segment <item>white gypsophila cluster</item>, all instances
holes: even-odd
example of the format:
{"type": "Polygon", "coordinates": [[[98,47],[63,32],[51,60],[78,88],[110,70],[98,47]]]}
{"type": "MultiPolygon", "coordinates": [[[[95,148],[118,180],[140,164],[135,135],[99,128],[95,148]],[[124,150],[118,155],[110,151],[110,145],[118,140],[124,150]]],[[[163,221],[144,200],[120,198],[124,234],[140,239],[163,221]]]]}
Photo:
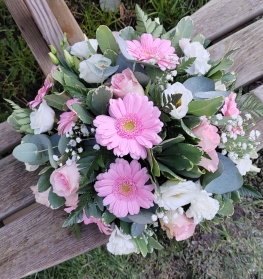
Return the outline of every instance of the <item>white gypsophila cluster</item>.
{"type": "Polygon", "coordinates": [[[196,58],[194,62],[190,67],[186,69],[186,72],[190,74],[191,75],[205,75],[211,67],[211,65],[207,63],[210,59],[210,55],[209,53],[203,46],[200,42],[190,42],[190,39],[185,38],[181,38],[183,39],[179,40],[179,45],[183,52],[185,56],[186,57],[184,57],[186,61],[190,58],[194,57],[196,58]]]}
{"type": "Polygon", "coordinates": [[[111,253],[115,255],[124,255],[132,253],[137,253],[137,249],[136,245],[132,239],[133,238],[129,235],[125,234],[119,230],[119,229],[116,225],[114,230],[113,230],[109,239],[109,241],[107,244],[107,250],[111,253]]]}
{"type": "Polygon", "coordinates": [[[219,209],[219,202],[211,197],[212,194],[204,190],[200,190],[202,191],[195,192],[195,196],[193,200],[192,199],[191,204],[190,206],[186,212],[186,216],[189,218],[193,218],[194,219],[194,223],[196,224],[200,223],[203,219],[210,220],[214,218],[217,213],[219,209]]]}
{"type": "MultiPolygon", "coordinates": [[[[174,210],[178,209],[178,208],[190,203],[190,202],[194,197],[196,189],[195,183],[189,180],[189,181],[182,182],[178,182],[171,180],[167,181],[161,185],[160,189],[161,195],[160,197],[156,197],[155,202],[156,203],[161,207],[162,207],[166,210],[174,210]]],[[[162,217],[157,216],[160,218],[162,217]]]]}

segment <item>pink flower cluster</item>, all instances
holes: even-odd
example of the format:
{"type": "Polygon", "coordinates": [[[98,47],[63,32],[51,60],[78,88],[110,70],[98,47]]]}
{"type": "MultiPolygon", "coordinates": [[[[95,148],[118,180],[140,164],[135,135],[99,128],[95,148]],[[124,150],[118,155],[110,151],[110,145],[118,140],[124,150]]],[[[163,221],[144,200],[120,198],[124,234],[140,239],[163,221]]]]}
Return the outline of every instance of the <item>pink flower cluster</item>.
{"type": "Polygon", "coordinates": [[[218,133],[217,134],[218,128],[210,124],[207,118],[204,118],[199,126],[193,129],[194,133],[201,138],[201,140],[198,145],[203,149],[203,151],[207,153],[211,159],[211,160],[204,157],[202,157],[202,161],[198,164],[211,172],[215,172],[217,170],[219,162],[218,156],[216,152],[216,148],[220,142],[220,137],[218,133]]]}
{"type": "Polygon", "coordinates": [[[236,93],[231,92],[229,96],[225,98],[225,102],[223,107],[221,111],[224,116],[238,116],[240,112],[238,108],[237,107],[236,100],[235,102],[236,97],[236,93]]]}
{"type": "Polygon", "coordinates": [[[161,113],[159,109],[153,106],[153,102],[149,101],[146,96],[140,96],[135,93],[129,93],[123,99],[111,99],[110,102],[109,112],[110,116],[102,115],[97,116],[93,123],[97,127],[95,136],[97,143],[103,146],[107,146],[108,151],[112,149],[115,155],[122,157],[128,154],[134,159],[138,159],[140,158],[145,159],[147,156],[146,148],[151,148],[155,145],[159,144],[162,140],[158,135],[162,128],[163,124],[159,119],[161,113]]]}
{"type": "Polygon", "coordinates": [[[109,211],[118,217],[124,217],[129,214],[133,215],[139,213],[141,207],[147,209],[153,206],[153,201],[155,197],[152,191],[154,188],[153,184],[145,185],[145,184],[149,179],[146,168],[142,168],[138,161],[134,160],[130,163],[126,160],[117,158],[115,162],[110,165],[110,169],[106,172],[98,175],[94,187],[100,197],[105,197],[102,203],[106,206],[109,205],[109,211]]]}
{"type": "Polygon", "coordinates": [[[31,110],[40,104],[41,104],[44,97],[48,92],[51,87],[52,87],[53,83],[53,77],[52,75],[53,71],[57,69],[57,66],[53,66],[50,73],[48,75],[44,82],[44,83],[43,87],[38,90],[38,93],[34,100],[28,103],[28,104],[31,110]]]}
{"type": "Polygon", "coordinates": [[[127,51],[131,55],[136,59],[140,61],[145,62],[152,64],[157,64],[161,70],[165,71],[167,69],[171,69],[169,70],[175,69],[177,64],[179,64],[178,60],[179,60],[178,56],[175,53],[175,48],[171,46],[171,42],[172,41],[158,38],[154,39],[151,34],[142,34],[140,40],[141,41],[135,40],[131,40],[133,41],[125,40],[128,46],[127,51]]]}
{"type": "Polygon", "coordinates": [[[67,101],[66,104],[70,111],[69,112],[65,112],[60,115],[60,119],[58,122],[58,135],[61,135],[69,132],[72,131],[72,124],[76,122],[78,118],[77,114],[73,111],[71,105],[76,103],[80,104],[79,100],[76,98],[74,98],[67,101]]]}

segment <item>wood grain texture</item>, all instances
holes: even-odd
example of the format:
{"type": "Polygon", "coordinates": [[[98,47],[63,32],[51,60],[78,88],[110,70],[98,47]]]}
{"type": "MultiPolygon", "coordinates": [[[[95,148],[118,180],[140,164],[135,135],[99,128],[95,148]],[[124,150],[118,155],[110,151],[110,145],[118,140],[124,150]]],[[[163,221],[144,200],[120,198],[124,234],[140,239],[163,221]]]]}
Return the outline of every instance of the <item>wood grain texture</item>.
{"type": "Polygon", "coordinates": [[[59,25],[63,33],[67,33],[67,36],[69,44],[72,45],[76,43],[84,40],[84,35],[81,29],[70,11],[66,4],[64,0],[46,0],[49,6],[59,25]]]}
{"type": "Polygon", "coordinates": [[[78,241],[69,228],[61,228],[67,214],[61,210],[54,210],[41,206],[23,217],[0,229],[0,251],[4,251],[0,255],[1,279],[18,279],[24,276],[32,274],[67,260],[71,258],[100,246],[108,241],[108,236],[100,233],[96,225],[82,226],[82,237],[78,241]]]}
{"type": "Polygon", "coordinates": [[[37,61],[44,74],[47,76],[51,69],[52,63],[48,55],[49,49],[46,44],[38,28],[34,22],[29,11],[26,6],[22,0],[4,0],[7,7],[15,21],[28,45],[37,61]]]}
{"type": "Polygon", "coordinates": [[[59,41],[63,39],[63,33],[47,3],[45,0],[24,0],[25,3],[30,11],[33,18],[41,33],[47,44],[47,45],[51,45],[51,44],[56,48],[59,53],[61,53],[61,48],[59,42],[59,41]]]}
{"type": "Polygon", "coordinates": [[[18,161],[11,155],[10,155],[0,160],[0,220],[2,220],[14,213],[33,203],[35,200],[31,190],[29,186],[35,186],[39,178],[38,174],[39,170],[32,172],[26,171],[24,163],[18,161]]]}
{"type": "Polygon", "coordinates": [[[21,134],[13,130],[11,125],[9,123],[5,122],[2,122],[4,123],[0,123],[0,155],[1,155],[11,150],[17,145],[20,143],[21,139],[21,134]]]}
{"type": "Polygon", "coordinates": [[[230,49],[240,48],[232,54],[231,57],[234,61],[234,65],[232,66],[230,70],[236,72],[238,76],[237,80],[236,87],[237,88],[250,84],[263,76],[262,42],[263,40],[263,18],[237,32],[217,43],[209,48],[210,56],[211,60],[216,60],[222,58],[230,49]]]}
{"type": "Polygon", "coordinates": [[[222,36],[244,24],[248,22],[258,16],[263,14],[263,0],[240,0],[236,1],[226,0],[210,0],[209,2],[197,11],[191,16],[194,21],[195,31],[195,35],[199,33],[203,34],[206,38],[212,41],[222,36]]]}

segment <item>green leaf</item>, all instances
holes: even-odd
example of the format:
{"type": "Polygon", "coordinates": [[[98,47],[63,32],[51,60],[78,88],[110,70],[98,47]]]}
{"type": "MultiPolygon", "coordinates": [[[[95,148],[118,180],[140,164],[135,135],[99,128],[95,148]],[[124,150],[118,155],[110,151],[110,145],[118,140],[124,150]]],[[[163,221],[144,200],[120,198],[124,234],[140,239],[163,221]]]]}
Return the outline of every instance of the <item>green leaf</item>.
{"type": "Polygon", "coordinates": [[[151,236],[148,235],[148,242],[152,248],[159,250],[163,249],[163,246],[151,236]]]}
{"type": "Polygon", "coordinates": [[[38,151],[38,149],[36,145],[32,143],[25,143],[18,145],[13,151],[13,156],[18,160],[22,162],[28,163],[33,162],[41,158],[41,156],[38,151]]]}
{"type": "Polygon", "coordinates": [[[191,137],[197,140],[197,142],[201,141],[201,138],[199,137],[191,130],[185,125],[182,119],[181,120],[181,126],[186,134],[187,134],[191,137]]]}
{"type": "MultiPolygon", "coordinates": [[[[231,198],[234,202],[238,203],[241,202],[240,195],[238,190],[231,192],[231,198]]],[[[241,189],[240,187],[239,191],[241,189]]]]}
{"type": "Polygon", "coordinates": [[[145,224],[143,225],[150,223],[152,223],[153,222],[151,216],[152,218],[153,213],[144,209],[141,209],[139,213],[134,215],[132,215],[128,214],[127,216],[129,219],[135,223],[140,224],[145,224]]]}
{"type": "Polygon", "coordinates": [[[144,238],[142,236],[138,236],[140,237],[133,238],[134,243],[135,242],[138,249],[141,253],[144,258],[147,255],[148,251],[147,245],[144,238]]]}
{"type": "Polygon", "coordinates": [[[175,144],[179,143],[184,141],[185,139],[183,135],[179,134],[176,138],[172,138],[167,140],[165,140],[157,146],[153,148],[153,151],[157,150],[156,149],[156,148],[161,147],[163,151],[164,150],[175,144]]]}
{"type": "Polygon", "coordinates": [[[146,227],[144,224],[140,224],[134,223],[131,225],[131,236],[133,237],[137,237],[142,234],[146,227]]]}
{"type": "Polygon", "coordinates": [[[236,166],[228,157],[224,156],[220,153],[218,153],[219,160],[222,162],[224,169],[223,173],[218,177],[210,182],[205,188],[206,191],[210,193],[221,194],[234,191],[237,190],[242,187],[243,183],[243,179],[236,166]]]}
{"type": "Polygon", "coordinates": [[[224,74],[224,72],[222,71],[217,71],[217,72],[210,76],[208,77],[214,81],[214,82],[219,81],[221,80],[224,74]]]}
{"type": "Polygon", "coordinates": [[[70,138],[67,138],[65,134],[63,134],[60,138],[58,144],[58,149],[60,153],[60,154],[64,154],[65,151],[70,140],[70,138]]]}
{"type": "Polygon", "coordinates": [[[262,198],[262,197],[261,193],[254,189],[252,186],[244,184],[242,187],[237,190],[240,195],[240,196],[244,197],[261,198],[262,198]]]}
{"type": "Polygon", "coordinates": [[[186,60],[186,58],[183,58],[180,62],[180,63],[176,68],[176,69],[178,73],[178,74],[182,74],[185,73],[188,68],[195,62],[196,58],[197,57],[192,57],[186,60]]]}
{"type": "Polygon", "coordinates": [[[120,30],[120,32],[119,36],[125,40],[132,40],[133,38],[133,37],[135,30],[130,26],[126,27],[124,29],[120,30]]]}
{"type": "Polygon", "coordinates": [[[229,199],[230,200],[225,200],[225,201],[224,205],[222,209],[218,211],[218,214],[225,216],[232,216],[234,212],[234,210],[233,201],[229,199]]]}
{"type": "Polygon", "coordinates": [[[188,178],[196,179],[201,177],[205,172],[204,170],[202,171],[197,167],[199,166],[194,165],[192,169],[187,171],[188,170],[176,170],[176,171],[178,174],[188,178]]]}
{"type": "Polygon", "coordinates": [[[210,77],[217,72],[220,71],[226,70],[230,68],[233,64],[233,60],[232,60],[228,58],[223,58],[223,60],[222,58],[218,64],[214,67],[212,66],[208,72],[207,72],[206,76],[209,77],[210,77]]]}
{"type": "Polygon", "coordinates": [[[117,56],[118,58],[118,53],[117,53],[114,51],[110,49],[106,49],[104,53],[104,56],[108,58],[112,61],[111,65],[115,65],[116,64],[117,56]]]}
{"type": "Polygon", "coordinates": [[[109,224],[117,218],[114,214],[110,213],[107,209],[102,215],[102,219],[104,223],[109,224]]]}
{"type": "Polygon", "coordinates": [[[65,203],[65,198],[63,197],[58,196],[58,195],[53,192],[53,187],[51,187],[49,194],[48,199],[50,203],[50,207],[53,209],[57,209],[64,205],[65,203]]]}
{"type": "Polygon", "coordinates": [[[187,180],[182,178],[176,174],[166,166],[159,162],[158,162],[160,170],[164,176],[170,180],[180,181],[183,182],[187,180]]]}
{"type": "Polygon", "coordinates": [[[71,105],[72,109],[77,115],[81,120],[83,123],[88,124],[92,124],[93,122],[94,117],[84,108],[79,104],[77,103],[71,105]]]}
{"type": "Polygon", "coordinates": [[[103,54],[106,50],[108,50],[109,49],[115,51],[113,52],[119,53],[119,48],[114,36],[111,31],[107,26],[103,25],[100,25],[96,32],[96,38],[98,42],[100,48],[103,54]]]}
{"type": "Polygon", "coordinates": [[[50,166],[48,166],[44,168],[39,172],[39,175],[41,175],[48,171],[48,170],[53,167],[50,166]]]}
{"type": "Polygon", "coordinates": [[[201,183],[203,188],[205,188],[210,182],[218,177],[222,174],[224,170],[224,166],[222,162],[220,160],[219,163],[218,168],[214,173],[207,171],[202,178],[202,183],[201,183]]]}
{"type": "Polygon", "coordinates": [[[197,116],[203,116],[203,115],[207,116],[211,116],[217,113],[224,103],[224,97],[220,96],[215,98],[204,100],[198,100],[190,102],[188,106],[188,113],[197,116]]]}
{"type": "Polygon", "coordinates": [[[83,219],[83,209],[82,207],[78,207],[78,208],[71,212],[70,214],[63,224],[62,227],[65,227],[70,226],[77,223],[79,221],[83,219]]]}
{"type": "Polygon", "coordinates": [[[113,94],[109,87],[103,85],[103,86],[98,87],[95,91],[92,96],[91,104],[97,116],[98,115],[102,115],[102,114],[106,115],[108,112],[108,105],[109,101],[113,96],[113,94]]]}
{"type": "Polygon", "coordinates": [[[192,42],[198,42],[202,45],[204,45],[205,39],[204,35],[200,34],[198,34],[198,35],[194,37],[191,41],[192,42]]]}
{"type": "Polygon", "coordinates": [[[50,188],[51,186],[50,181],[50,177],[53,171],[53,169],[48,169],[39,179],[37,183],[37,186],[38,192],[44,192],[50,188]]]}
{"type": "Polygon", "coordinates": [[[64,76],[63,72],[62,72],[58,70],[54,70],[52,73],[52,77],[62,85],[65,85],[64,76]]]}
{"type": "Polygon", "coordinates": [[[84,88],[85,90],[85,86],[84,84],[80,82],[78,77],[74,77],[64,74],[65,88],[66,86],[73,87],[77,87],[84,88]]]}
{"type": "Polygon", "coordinates": [[[71,96],[64,92],[57,94],[46,95],[44,98],[47,102],[48,105],[61,111],[65,111],[69,108],[65,107],[65,103],[70,99],[71,99],[71,96]]]}

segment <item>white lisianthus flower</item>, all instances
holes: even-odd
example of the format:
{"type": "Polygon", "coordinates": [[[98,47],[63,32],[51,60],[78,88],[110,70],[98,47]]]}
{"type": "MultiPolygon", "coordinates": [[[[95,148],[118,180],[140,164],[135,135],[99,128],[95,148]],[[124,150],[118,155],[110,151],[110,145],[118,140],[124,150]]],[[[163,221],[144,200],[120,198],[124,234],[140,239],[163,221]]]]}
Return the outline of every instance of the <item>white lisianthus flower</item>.
{"type": "Polygon", "coordinates": [[[136,245],[132,239],[133,238],[129,235],[123,234],[116,225],[114,230],[113,230],[109,239],[109,241],[107,244],[107,250],[111,253],[115,255],[121,255],[133,253],[137,253],[137,249],[136,245]]]}
{"type": "Polygon", "coordinates": [[[183,52],[185,56],[185,59],[188,60],[189,58],[196,57],[196,59],[192,65],[186,70],[186,72],[192,75],[198,74],[199,75],[203,75],[212,67],[208,63],[210,56],[209,52],[205,49],[201,43],[197,42],[190,42],[190,39],[186,38],[182,38],[179,42],[179,45],[183,52]]]}
{"type": "Polygon", "coordinates": [[[76,43],[72,46],[71,45],[71,50],[70,52],[71,54],[80,58],[88,59],[91,55],[90,51],[88,47],[87,41],[89,41],[89,42],[95,51],[97,52],[98,45],[98,41],[95,39],[91,39],[76,43]]]}
{"type": "Polygon", "coordinates": [[[196,188],[195,183],[191,181],[182,182],[178,182],[171,180],[169,180],[162,184],[160,188],[161,196],[156,199],[155,202],[160,206],[167,210],[175,210],[184,205],[189,204],[194,197],[195,196],[196,188]],[[161,205],[158,204],[161,203],[161,205]]]}
{"type": "Polygon", "coordinates": [[[212,194],[204,190],[202,190],[202,187],[199,180],[195,182],[196,191],[194,197],[191,201],[191,204],[189,208],[186,212],[186,216],[189,218],[194,218],[194,223],[196,224],[200,223],[203,219],[211,220],[214,218],[218,211],[220,206],[218,201],[217,200],[210,197],[212,194]]]}
{"type": "Polygon", "coordinates": [[[52,129],[54,123],[55,113],[53,109],[47,105],[46,101],[44,99],[37,110],[36,108],[33,112],[30,113],[30,128],[34,130],[34,134],[40,134],[48,131],[52,129]]]}
{"type": "Polygon", "coordinates": [[[178,82],[176,82],[170,86],[163,92],[166,96],[168,95],[170,96],[174,94],[182,94],[182,95],[179,101],[175,104],[171,104],[173,108],[173,109],[170,113],[171,116],[176,119],[180,119],[184,117],[187,113],[188,109],[188,104],[192,101],[193,97],[191,92],[187,89],[184,86],[184,85],[178,82]]]}
{"type": "Polygon", "coordinates": [[[86,82],[91,83],[101,83],[108,77],[104,76],[100,76],[93,73],[90,67],[92,67],[88,64],[90,63],[95,66],[98,70],[100,72],[104,70],[106,68],[110,66],[111,62],[111,60],[107,58],[100,54],[97,54],[93,55],[88,59],[81,62],[80,63],[79,71],[80,71],[79,77],[85,80],[86,82]]]}
{"type": "Polygon", "coordinates": [[[222,83],[220,79],[219,81],[215,82],[215,90],[218,91],[226,91],[227,90],[225,84],[222,83]]]}
{"type": "Polygon", "coordinates": [[[27,163],[25,163],[26,170],[32,172],[30,171],[34,171],[40,166],[38,165],[31,165],[27,163]]]}
{"type": "Polygon", "coordinates": [[[228,156],[234,163],[235,163],[238,170],[242,176],[246,175],[246,173],[250,171],[255,172],[260,172],[260,168],[258,168],[253,165],[252,164],[252,160],[249,158],[236,159],[232,157],[230,153],[228,156]]]}

